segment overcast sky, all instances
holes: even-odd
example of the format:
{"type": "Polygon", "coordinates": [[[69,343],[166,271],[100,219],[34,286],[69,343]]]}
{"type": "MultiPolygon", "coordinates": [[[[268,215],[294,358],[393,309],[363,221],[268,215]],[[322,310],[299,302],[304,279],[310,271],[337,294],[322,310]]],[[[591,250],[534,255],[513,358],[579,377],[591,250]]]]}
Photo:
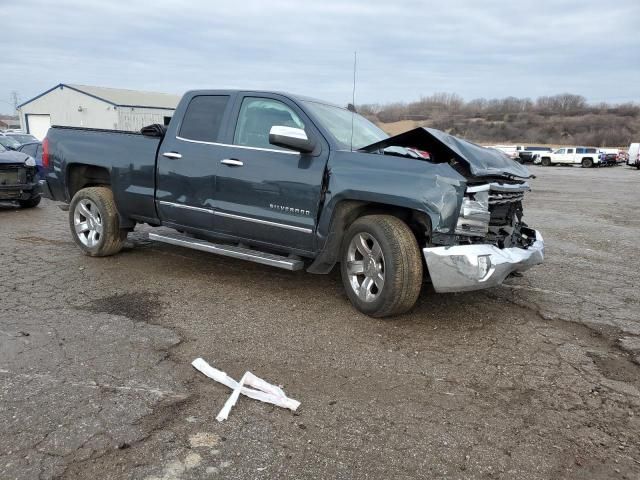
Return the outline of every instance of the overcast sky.
{"type": "Polygon", "coordinates": [[[353,52],[358,51],[356,103],[410,101],[437,92],[456,92],[465,98],[514,96],[529,97],[567,92],[585,95],[589,101],[640,102],[640,0],[549,0],[491,1],[335,0],[309,1],[297,0],[194,0],[187,2],[160,0],[146,2],[113,0],[98,2],[83,0],[0,0],[3,45],[0,66],[0,112],[10,112],[11,91],[17,91],[22,102],[59,83],[73,83],[177,93],[196,88],[239,88],[284,90],[346,104],[351,99],[353,52]]]}

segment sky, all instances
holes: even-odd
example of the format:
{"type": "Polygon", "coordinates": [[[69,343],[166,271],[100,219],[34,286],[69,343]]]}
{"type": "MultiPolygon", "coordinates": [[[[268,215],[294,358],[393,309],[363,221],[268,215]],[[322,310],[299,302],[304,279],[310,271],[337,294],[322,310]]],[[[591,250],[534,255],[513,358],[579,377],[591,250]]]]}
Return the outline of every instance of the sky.
{"type": "Polygon", "coordinates": [[[0,113],[12,113],[11,97],[14,90],[23,102],[60,83],[83,84],[181,94],[187,90],[201,88],[239,88],[287,91],[346,105],[352,98],[354,51],[357,51],[356,104],[414,101],[437,92],[457,93],[464,98],[536,97],[566,92],[584,95],[590,102],[640,102],[640,0],[526,0],[512,1],[474,0],[424,1],[414,0],[267,0],[120,1],[56,0],[0,0],[3,45],[0,66],[0,113]]]}

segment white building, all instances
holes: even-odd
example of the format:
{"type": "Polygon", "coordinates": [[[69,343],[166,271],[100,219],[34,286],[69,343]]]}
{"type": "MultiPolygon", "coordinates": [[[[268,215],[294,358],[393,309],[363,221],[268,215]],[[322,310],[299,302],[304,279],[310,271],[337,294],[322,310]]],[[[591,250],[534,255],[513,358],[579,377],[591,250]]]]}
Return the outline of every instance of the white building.
{"type": "Polygon", "coordinates": [[[144,126],[156,123],[166,124],[173,113],[181,96],[167,94],[101,87],[69,84],[60,84],[17,106],[23,131],[43,139],[51,125],[70,126],[133,131],[137,131],[144,126]]]}

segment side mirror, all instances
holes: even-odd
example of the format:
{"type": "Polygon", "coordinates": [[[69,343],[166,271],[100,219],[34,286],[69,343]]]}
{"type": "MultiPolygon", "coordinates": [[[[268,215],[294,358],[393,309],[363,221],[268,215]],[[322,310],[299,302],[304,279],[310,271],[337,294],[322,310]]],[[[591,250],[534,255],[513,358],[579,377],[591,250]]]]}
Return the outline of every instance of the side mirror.
{"type": "Polygon", "coordinates": [[[309,139],[303,129],[283,126],[272,126],[269,135],[269,142],[270,144],[294,150],[299,152],[308,153],[312,152],[315,147],[315,142],[309,139]]]}
{"type": "Polygon", "coordinates": [[[141,128],[140,132],[143,136],[161,138],[166,134],[166,126],[158,124],[153,124],[148,126],[141,128]]]}

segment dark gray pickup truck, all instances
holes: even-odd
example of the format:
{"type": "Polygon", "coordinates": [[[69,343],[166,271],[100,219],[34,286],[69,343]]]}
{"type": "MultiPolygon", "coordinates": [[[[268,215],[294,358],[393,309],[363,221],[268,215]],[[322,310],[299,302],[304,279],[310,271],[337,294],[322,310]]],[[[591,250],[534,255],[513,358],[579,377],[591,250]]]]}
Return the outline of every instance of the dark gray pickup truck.
{"type": "Polygon", "coordinates": [[[347,296],[359,311],[375,317],[401,314],[415,305],[426,273],[437,292],[467,291],[498,285],[510,274],[543,262],[543,237],[523,222],[522,199],[528,188],[528,170],[502,153],[481,147],[433,129],[418,128],[391,138],[366,119],[348,110],[317,100],[275,92],[202,90],[189,92],[183,97],[168,127],[150,126],[137,133],[62,127],[51,127],[44,144],[42,187],[46,197],[69,204],[69,224],[75,242],[87,255],[104,256],[118,253],[127,234],[139,223],[174,228],[149,234],[149,239],[289,269],[327,274],[339,262],[347,296]]]}

